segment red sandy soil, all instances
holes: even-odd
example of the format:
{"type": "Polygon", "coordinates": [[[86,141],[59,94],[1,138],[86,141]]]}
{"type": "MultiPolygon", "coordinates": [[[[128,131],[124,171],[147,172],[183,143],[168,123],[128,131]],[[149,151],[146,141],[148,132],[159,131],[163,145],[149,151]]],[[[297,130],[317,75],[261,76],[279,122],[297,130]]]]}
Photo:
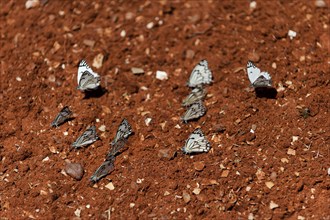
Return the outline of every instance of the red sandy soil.
{"type": "Polygon", "coordinates": [[[0,219],[228,219],[330,219],[330,178],[328,174],[330,150],[330,71],[329,0],[324,7],[316,7],[314,1],[280,1],[257,1],[257,9],[251,10],[249,0],[229,1],[206,0],[202,1],[64,1],[41,0],[40,5],[30,9],[25,9],[25,1],[1,1],[0,27],[1,31],[0,50],[1,73],[0,154],[0,219]],[[192,69],[202,59],[207,59],[214,78],[213,85],[207,86],[208,94],[204,102],[207,108],[207,114],[198,120],[183,124],[180,118],[186,110],[180,103],[191,90],[185,85],[192,69]],[[129,138],[126,149],[116,158],[114,171],[94,185],[89,185],[89,178],[104,160],[119,124],[125,116],[130,122],[135,133],[129,138]],[[104,55],[103,64],[100,68],[91,67],[101,75],[101,86],[108,91],[96,97],[84,97],[83,93],[77,90],[77,65],[84,57],[91,66],[98,53],[104,55]],[[272,76],[274,88],[278,91],[276,98],[258,97],[250,87],[244,67],[249,59],[272,76]],[[210,152],[191,156],[183,154],[180,149],[189,135],[197,127],[201,127],[212,146],[210,152]],[[70,151],[70,146],[88,125],[96,125],[100,140],[88,147],[70,151]],[[50,123],[65,104],[69,106],[75,118],[57,128],[50,128],[50,123]],[[82,164],[86,173],[79,182],[63,172],[68,161],[82,164]],[[168,72],[168,80],[160,81],[154,76],[157,70],[168,72]],[[141,75],[132,75],[131,67],[140,67],[146,72],[141,75]],[[291,41],[287,34],[290,29],[298,33],[291,41]],[[110,182],[114,185],[113,191],[104,186],[110,182]],[[146,127],[145,118],[152,118],[150,125],[146,127]],[[250,131],[252,126],[256,128],[254,135],[250,131]],[[98,130],[104,124],[105,131],[98,130]]]}

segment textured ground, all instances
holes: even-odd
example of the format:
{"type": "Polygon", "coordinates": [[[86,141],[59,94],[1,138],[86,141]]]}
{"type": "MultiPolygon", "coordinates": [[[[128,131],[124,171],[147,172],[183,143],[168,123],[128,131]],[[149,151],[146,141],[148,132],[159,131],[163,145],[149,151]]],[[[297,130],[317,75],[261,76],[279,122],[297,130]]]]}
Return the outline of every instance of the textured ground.
{"type": "Polygon", "coordinates": [[[326,7],[316,7],[313,1],[258,1],[255,10],[250,9],[250,1],[92,1],[41,1],[40,5],[29,10],[25,8],[25,1],[1,1],[0,27],[1,97],[0,124],[0,219],[71,219],[79,217],[83,219],[223,219],[253,219],[330,219],[330,178],[328,174],[330,150],[330,71],[329,0],[326,7]],[[185,124],[179,120],[185,111],[180,102],[191,90],[185,85],[192,69],[202,59],[207,59],[214,78],[213,84],[207,87],[208,95],[204,102],[208,110],[205,116],[196,121],[185,124]],[[116,158],[114,172],[93,186],[89,186],[89,178],[104,159],[119,124],[124,116],[129,120],[135,133],[129,139],[126,150],[116,158]],[[104,56],[102,67],[93,69],[101,75],[101,83],[106,92],[96,97],[85,98],[83,93],[76,90],[77,65],[83,57],[91,64],[98,53],[104,56]],[[256,65],[271,74],[277,94],[276,98],[258,98],[250,87],[244,68],[249,59],[255,61],[256,65]],[[213,147],[209,153],[190,156],[182,154],[180,149],[191,132],[200,125],[213,147]],[[70,152],[70,145],[85,128],[94,123],[101,140],[86,148],[70,152]],[[50,128],[50,123],[65,104],[73,110],[75,119],[57,128],[50,128]],[[62,173],[67,161],[83,164],[85,174],[80,182],[62,173]],[[164,81],[156,80],[156,70],[167,71],[169,78],[164,81]],[[132,75],[131,67],[144,68],[144,75],[132,75]],[[290,29],[298,35],[291,40],[287,34],[290,29]],[[104,187],[111,181],[114,186],[113,190],[104,187]],[[145,123],[145,118],[153,118],[148,127],[145,123]],[[256,134],[249,132],[253,125],[256,134]]]}

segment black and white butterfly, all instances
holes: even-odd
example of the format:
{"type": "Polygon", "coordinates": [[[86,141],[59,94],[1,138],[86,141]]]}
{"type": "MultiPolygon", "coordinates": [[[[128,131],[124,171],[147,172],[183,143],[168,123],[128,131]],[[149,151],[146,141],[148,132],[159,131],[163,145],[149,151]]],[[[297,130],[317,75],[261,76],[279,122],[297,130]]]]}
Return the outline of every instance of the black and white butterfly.
{"type": "Polygon", "coordinates": [[[182,146],[182,151],[186,154],[196,153],[207,152],[210,150],[211,146],[210,144],[205,137],[201,129],[200,128],[196,128],[186,141],[186,142],[183,148],[182,146]]]}
{"type": "Polygon", "coordinates": [[[190,106],[182,117],[181,119],[186,123],[187,121],[200,118],[201,117],[206,113],[206,109],[201,100],[198,100],[200,101],[194,103],[190,106]]]}
{"type": "Polygon", "coordinates": [[[85,60],[81,60],[80,64],[79,62],[77,81],[78,79],[78,84],[77,89],[81,90],[82,91],[95,90],[99,87],[100,83],[100,76],[96,73],[90,68],[85,60]]]}
{"type": "Polygon", "coordinates": [[[68,108],[70,107],[66,106],[65,107],[61,109],[61,110],[55,118],[51,124],[52,127],[57,127],[62,124],[70,118],[72,114],[72,111],[68,108]]]}
{"type": "Polygon", "coordinates": [[[124,118],[118,128],[116,135],[114,139],[111,143],[112,146],[116,145],[116,143],[120,140],[125,142],[128,137],[128,136],[132,134],[132,132],[133,132],[131,127],[127,120],[124,118]]]}
{"type": "Polygon", "coordinates": [[[194,88],[188,96],[183,100],[182,105],[186,107],[191,105],[201,100],[205,97],[206,93],[206,89],[205,89],[201,86],[197,86],[199,87],[194,88]]]}
{"type": "Polygon", "coordinates": [[[119,151],[123,148],[124,148],[124,147],[126,143],[126,139],[120,139],[116,142],[115,142],[114,146],[113,144],[109,152],[106,157],[106,160],[110,160],[109,159],[116,156],[119,151]]]}
{"type": "Polygon", "coordinates": [[[268,72],[263,72],[250,61],[248,61],[247,65],[247,69],[248,77],[251,83],[252,87],[256,88],[267,87],[272,87],[272,82],[271,77],[268,72]]]}
{"type": "Polygon", "coordinates": [[[205,60],[201,60],[194,68],[187,83],[188,86],[191,87],[196,87],[200,85],[206,84],[210,84],[212,81],[212,73],[209,68],[208,66],[208,62],[205,60]]]}
{"type": "Polygon", "coordinates": [[[106,176],[111,173],[114,169],[114,167],[115,157],[110,158],[112,159],[107,160],[104,162],[102,164],[94,173],[90,178],[90,181],[94,183],[98,182],[100,179],[106,176]]]}
{"type": "Polygon", "coordinates": [[[93,143],[97,140],[99,139],[99,138],[96,132],[96,127],[94,126],[92,126],[88,128],[87,129],[83,134],[78,137],[76,141],[71,145],[76,149],[82,147],[87,146],[93,143]]]}

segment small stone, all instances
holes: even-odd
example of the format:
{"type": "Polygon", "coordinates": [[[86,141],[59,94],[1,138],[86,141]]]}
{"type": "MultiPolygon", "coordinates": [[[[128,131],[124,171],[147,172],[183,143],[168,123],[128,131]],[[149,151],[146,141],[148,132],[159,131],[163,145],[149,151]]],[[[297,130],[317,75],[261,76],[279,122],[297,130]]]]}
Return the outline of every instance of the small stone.
{"type": "Polygon", "coordinates": [[[226,127],[224,125],[220,124],[217,124],[213,126],[213,129],[215,132],[222,133],[226,130],[226,127]]]}
{"type": "Polygon", "coordinates": [[[66,174],[67,174],[73,178],[77,180],[81,180],[83,176],[84,172],[82,165],[78,163],[67,163],[65,169],[66,174]]]}
{"type": "Polygon", "coordinates": [[[293,149],[289,148],[287,152],[288,155],[294,155],[292,156],[296,155],[296,151],[293,149]]]}
{"type": "Polygon", "coordinates": [[[151,118],[146,118],[145,121],[146,126],[150,126],[149,125],[152,120],[151,118]]]}
{"type": "Polygon", "coordinates": [[[275,69],[277,69],[277,65],[274,61],[272,64],[272,68],[275,69]]]}
{"type": "Polygon", "coordinates": [[[196,187],[196,188],[193,189],[193,193],[196,195],[199,195],[201,191],[201,189],[196,187]]]}
{"type": "Polygon", "coordinates": [[[249,6],[250,6],[251,11],[252,10],[256,8],[257,6],[257,5],[256,1],[251,1],[249,6]]]}
{"type": "Polygon", "coordinates": [[[253,188],[251,186],[247,186],[246,189],[247,193],[248,192],[253,188]]]}
{"type": "Polygon", "coordinates": [[[169,160],[174,158],[176,153],[176,152],[172,150],[167,148],[168,149],[160,149],[158,152],[158,157],[163,158],[165,158],[169,160]]]}
{"type": "Polygon", "coordinates": [[[205,165],[206,164],[202,161],[200,161],[192,163],[194,164],[194,169],[198,171],[202,171],[204,169],[205,165]]]}
{"type": "Polygon", "coordinates": [[[303,216],[300,216],[300,214],[297,218],[297,220],[304,220],[307,219],[303,216]]]}
{"type": "Polygon", "coordinates": [[[168,78],[168,76],[166,72],[162,71],[157,71],[156,74],[156,78],[160,80],[167,80],[168,78]]]}
{"type": "Polygon", "coordinates": [[[170,195],[170,192],[166,191],[164,192],[164,196],[170,195]]]}
{"type": "Polygon", "coordinates": [[[284,163],[288,163],[290,161],[286,158],[281,158],[281,162],[284,163]]]}
{"type": "Polygon", "coordinates": [[[144,74],[144,70],[142,68],[132,67],[131,70],[134,75],[137,75],[144,74]]]}
{"type": "Polygon", "coordinates": [[[252,53],[251,51],[248,55],[248,59],[253,62],[259,62],[261,58],[259,54],[254,51],[252,53]]]}
{"type": "Polygon", "coordinates": [[[94,57],[93,61],[93,65],[92,63],[93,67],[94,67],[98,69],[102,67],[103,63],[103,61],[104,55],[100,53],[98,55],[94,57]]]}
{"type": "Polygon", "coordinates": [[[195,55],[195,52],[192,50],[189,49],[187,50],[185,55],[187,59],[193,59],[195,55]]]}
{"type": "Polygon", "coordinates": [[[55,82],[56,80],[56,79],[55,75],[49,75],[48,80],[50,82],[55,82]]]}
{"type": "Polygon", "coordinates": [[[68,132],[66,131],[64,132],[63,133],[64,136],[68,136],[68,132]]]}
{"type": "Polygon", "coordinates": [[[289,30],[288,33],[288,35],[290,39],[291,40],[298,35],[297,34],[295,31],[289,30]]]}
{"type": "Polygon", "coordinates": [[[95,43],[95,41],[94,40],[85,39],[83,40],[83,44],[84,44],[90,47],[94,47],[95,43]]]}
{"type": "Polygon", "coordinates": [[[274,183],[270,181],[266,182],[265,181],[265,185],[270,189],[274,186],[274,183]]]}
{"type": "Polygon", "coordinates": [[[80,218],[81,213],[81,209],[77,208],[74,212],[75,216],[79,218],[80,218]]]}
{"type": "Polygon", "coordinates": [[[97,129],[103,132],[107,131],[106,130],[106,126],[104,125],[102,125],[97,129]]]}
{"type": "Polygon", "coordinates": [[[109,189],[110,190],[114,190],[115,188],[112,182],[109,182],[105,187],[109,189]]]}
{"type": "Polygon", "coordinates": [[[17,76],[16,79],[16,80],[20,82],[21,81],[22,81],[21,77],[17,76]]]}
{"type": "Polygon", "coordinates": [[[275,181],[277,177],[277,173],[276,172],[272,172],[270,176],[270,180],[271,178],[274,182],[275,181]]]}
{"type": "Polygon", "coordinates": [[[188,204],[189,203],[191,198],[189,194],[184,190],[182,196],[185,203],[188,204]]]}
{"type": "Polygon", "coordinates": [[[133,208],[135,205],[135,203],[130,203],[129,206],[131,208],[133,208]]]}
{"type": "Polygon", "coordinates": [[[229,170],[225,170],[222,172],[220,177],[224,178],[228,177],[229,173],[229,170]]]}
{"type": "Polygon", "coordinates": [[[270,209],[274,209],[278,207],[279,207],[279,205],[272,201],[271,200],[269,207],[270,209]]]}
{"type": "Polygon", "coordinates": [[[327,171],[329,176],[330,176],[330,166],[327,171]]]}
{"type": "Polygon", "coordinates": [[[263,180],[265,178],[265,174],[262,170],[258,169],[256,173],[256,175],[258,179],[259,180],[263,180]]]}
{"type": "Polygon", "coordinates": [[[125,37],[126,36],[126,32],[127,31],[123,30],[120,32],[120,36],[122,37],[125,37]]]}
{"type": "Polygon", "coordinates": [[[319,8],[327,7],[326,6],[326,4],[324,0],[315,0],[315,6],[319,8]]]}
{"type": "Polygon", "coordinates": [[[134,16],[135,15],[131,12],[127,12],[125,15],[125,19],[127,20],[131,20],[134,16]]]}
{"type": "Polygon", "coordinates": [[[154,22],[149,22],[146,26],[147,29],[152,29],[154,26],[154,22]]]}
{"type": "Polygon", "coordinates": [[[40,5],[40,1],[38,0],[27,0],[25,4],[26,9],[28,9],[36,7],[40,5]]]}

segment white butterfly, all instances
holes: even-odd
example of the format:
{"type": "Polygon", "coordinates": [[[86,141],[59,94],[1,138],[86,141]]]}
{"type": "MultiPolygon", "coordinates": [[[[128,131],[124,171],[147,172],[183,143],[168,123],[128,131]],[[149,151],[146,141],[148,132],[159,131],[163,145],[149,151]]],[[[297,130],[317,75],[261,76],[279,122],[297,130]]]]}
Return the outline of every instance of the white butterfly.
{"type": "Polygon", "coordinates": [[[73,147],[77,149],[78,148],[89,145],[95,142],[95,141],[99,139],[98,135],[97,135],[95,126],[91,126],[80,136],[77,139],[72,145],[73,147]]]}
{"type": "Polygon", "coordinates": [[[211,146],[210,144],[205,137],[201,129],[200,128],[196,128],[186,141],[185,145],[186,146],[182,147],[182,151],[186,154],[194,153],[207,152],[209,151],[211,146]]]}
{"type": "Polygon", "coordinates": [[[70,118],[72,114],[72,111],[68,108],[70,107],[66,106],[65,107],[61,109],[61,110],[55,118],[54,120],[51,124],[52,127],[57,127],[62,124],[70,118]]]}
{"type": "Polygon", "coordinates": [[[192,105],[192,104],[197,102],[201,100],[205,97],[206,93],[206,90],[201,86],[197,86],[199,87],[194,88],[188,96],[183,100],[182,105],[183,106],[187,106],[185,107],[192,105]]]}
{"type": "Polygon", "coordinates": [[[194,103],[190,106],[182,117],[181,119],[186,123],[188,121],[193,119],[197,119],[201,117],[206,113],[206,109],[201,100],[198,100],[200,101],[194,103]]]}
{"type": "Polygon", "coordinates": [[[126,119],[124,118],[118,128],[116,135],[114,139],[111,143],[112,146],[115,146],[118,141],[125,141],[128,137],[128,136],[132,134],[132,130],[130,125],[126,119]]]}
{"type": "Polygon", "coordinates": [[[100,76],[96,73],[90,68],[85,60],[82,60],[79,64],[78,71],[78,75],[77,79],[78,81],[78,85],[77,89],[78,89],[82,91],[90,90],[94,90],[98,88],[100,84],[100,76]]]}
{"type": "Polygon", "coordinates": [[[114,169],[115,156],[114,158],[113,156],[110,160],[106,160],[94,173],[90,178],[90,181],[94,183],[98,182],[100,179],[111,173],[114,169]]]}
{"type": "Polygon", "coordinates": [[[208,62],[205,60],[201,60],[195,67],[192,72],[188,81],[187,84],[190,87],[195,87],[204,84],[210,84],[212,81],[212,73],[208,67],[208,62]]]}
{"type": "Polygon", "coordinates": [[[272,87],[272,83],[271,76],[266,72],[261,72],[259,68],[258,68],[250,61],[248,61],[247,65],[247,69],[248,77],[251,83],[251,84],[254,88],[263,87],[272,87]]]}

